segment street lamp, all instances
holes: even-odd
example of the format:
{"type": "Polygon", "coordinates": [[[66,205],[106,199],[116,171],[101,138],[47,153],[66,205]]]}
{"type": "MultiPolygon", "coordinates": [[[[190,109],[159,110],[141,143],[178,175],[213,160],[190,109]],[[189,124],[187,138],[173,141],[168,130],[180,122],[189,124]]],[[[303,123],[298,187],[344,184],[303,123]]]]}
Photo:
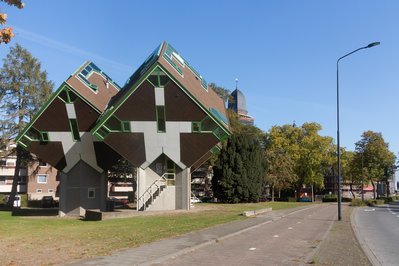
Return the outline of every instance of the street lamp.
{"type": "Polygon", "coordinates": [[[338,220],[341,220],[341,179],[340,158],[340,140],[339,119],[339,61],[344,58],[360,50],[368,48],[371,48],[380,44],[380,42],[373,42],[366,46],[357,49],[341,57],[337,60],[337,151],[338,171],[338,177],[337,175],[338,181],[338,220]]]}

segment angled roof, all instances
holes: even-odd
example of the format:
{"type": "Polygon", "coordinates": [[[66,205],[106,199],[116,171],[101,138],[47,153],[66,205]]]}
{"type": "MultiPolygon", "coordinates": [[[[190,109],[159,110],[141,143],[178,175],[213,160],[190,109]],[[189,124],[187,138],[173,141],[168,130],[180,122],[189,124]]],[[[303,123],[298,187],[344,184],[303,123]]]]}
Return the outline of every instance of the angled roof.
{"type": "Polygon", "coordinates": [[[212,150],[219,142],[230,134],[226,109],[223,101],[213,90],[209,88],[204,78],[169,44],[165,42],[156,48],[138,69],[131,76],[118,94],[111,99],[107,108],[91,132],[135,165],[144,168],[148,167],[155,159],[163,153],[176,163],[180,168],[190,167],[212,150]],[[158,115],[158,107],[164,108],[163,115],[168,129],[162,132],[157,129],[158,115]]]}
{"type": "Polygon", "coordinates": [[[116,84],[92,62],[86,62],[62,84],[41,109],[38,113],[23,130],[15,140],[18,144],[33,153],[59,170],[65,172],[69,171],[81,157],[85,161],[98,171],[103,171],[99,168],[105,167],[102,161],[100,164],[95,157],[95,153],[107,150],[104,156],[111,154],[117,156],[115,152],[109,151],[111,148],[101,147],[106,144],[100,143],[91,135],[90,131],[94,126],[98,118],[102,113],[111,97],[119,91],[119,86],[116,84]],[[94,156],[87,156],[88,152],[84,149],[90,149],[94,156]]]}
{"type": "Polygon", "coordinates": [[[132,74],[118,94],[113,97],[110,101],[107,109],[101,117],[99,123],[94,130],[95,131],[106,121],[108,117],[112,115],[134,91],[148,76],[157,66],[161,66],[163,70],[169,73],[171,78],[175,80],[188,95],[195,101],[210,115],[214,118],[217,123],[221,125],[226,132],[229,132],[229,124],[226,110],[224,102],[208,85],[205,79],[167,42],[163,42],[152,52],[138,69],[132,74]]]}

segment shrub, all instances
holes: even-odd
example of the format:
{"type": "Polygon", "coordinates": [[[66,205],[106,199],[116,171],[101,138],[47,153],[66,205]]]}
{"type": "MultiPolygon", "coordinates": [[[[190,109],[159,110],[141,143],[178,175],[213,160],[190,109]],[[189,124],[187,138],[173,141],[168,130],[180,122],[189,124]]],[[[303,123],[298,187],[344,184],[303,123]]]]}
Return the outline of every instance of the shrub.
{"type": "Polygon", "coordinates": [[[287,200],[289,202],[296,202],[297,201],[295,197],[288,197],[287,200]]]}
{"type": "Polygon", "coordinates": [[[367,201],[363,201],[360,199],[352,199],[351,204],[351,206],[357,207],[358,206],[365,206],[367,205],[367,201]]]}
{"type": "Polygon", "coordinates": [[[386,203],[389,203],[393,201],[393,198],[391,197],[378,197],[377,200],[383,200],[385,204],[386,203]]]}
{"type": "Polygon", "coordinates": [[[28,198],[27,194],[19,194],[21,201],[21,207],[28,207],[28,198]]]}
{"type": "Polygon", "coordinates": [[[324,195],[322,199],[322,202],[337,202],[337,195],[333,194],[326,194],[328,195],[324,195]]]}
{"type": "Polygon", "coordinates": [[[352,202],[352,198],[342,197],[341,201],[344,202],[352,202]]]}
{"type": "Polygon", "coordinates": [[[369,206],[373,206],[382,205],[386,202],[382,199],[372,199],[374,200],[369,200],[368,203],[369,206]]]}
{"type": "Polygon", "coordinates": [[[28,203],[28,207],[39,208],[40,208],[42,204],[41,205],[41,200],[29,200],[28,203]]]}

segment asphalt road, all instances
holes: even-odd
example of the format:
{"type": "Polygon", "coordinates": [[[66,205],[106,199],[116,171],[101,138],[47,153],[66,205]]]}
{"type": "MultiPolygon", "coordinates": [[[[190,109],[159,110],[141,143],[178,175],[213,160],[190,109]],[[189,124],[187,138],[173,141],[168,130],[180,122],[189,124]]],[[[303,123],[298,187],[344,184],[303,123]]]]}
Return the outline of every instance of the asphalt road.
{"type": "Polygon", "coordinates": [[[299,211],[272,222],[264,224],[256,228],[207,246],[201,248],[194,251],[162,262],[156,265],[303,265],[312,261],[312,257],[318,244],[324,239],[336,218],[336,205],[325,204],[321,204],[312,208],[299,211]]]}
{"type": "Polygon", "coordinates": [[[399,265],[399,202],[390,203],[392,204],[376,207],[359,208],[354,212],[353,224],[357,237],[359,241],[370,260],[375,265],[399,265]]]}

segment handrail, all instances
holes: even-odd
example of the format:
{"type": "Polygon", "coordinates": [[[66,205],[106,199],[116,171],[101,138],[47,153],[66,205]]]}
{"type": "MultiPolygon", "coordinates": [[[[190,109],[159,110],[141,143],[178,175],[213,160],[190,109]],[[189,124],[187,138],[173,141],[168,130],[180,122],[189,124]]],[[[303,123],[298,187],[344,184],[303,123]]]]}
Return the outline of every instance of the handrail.
{"type": "Polygon", "coordinates": [[[154,201],[154,195],[157,191],[161,192],[161,187],[163,184],[166,188],[168,185],[168,179],[164,176],[169,175],[174,175],[175,178],[175,173],[164,173],[161,177],[153,182],[143,193],[138,199],[137,202],[138,203],[137,210],[141,210],[142,206],[145,211],[147,207],[146,204],[149,199],[151,205],[154,201]],[[148,199],[145,198],[146,194],[148,194],[148,199]],[[154,192],[153,190],[154,187],[154,192]],[[143,202],[142,204],[140,203],[143,202]]]}

